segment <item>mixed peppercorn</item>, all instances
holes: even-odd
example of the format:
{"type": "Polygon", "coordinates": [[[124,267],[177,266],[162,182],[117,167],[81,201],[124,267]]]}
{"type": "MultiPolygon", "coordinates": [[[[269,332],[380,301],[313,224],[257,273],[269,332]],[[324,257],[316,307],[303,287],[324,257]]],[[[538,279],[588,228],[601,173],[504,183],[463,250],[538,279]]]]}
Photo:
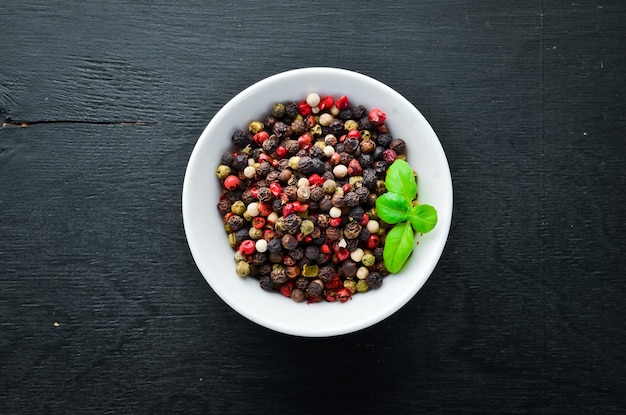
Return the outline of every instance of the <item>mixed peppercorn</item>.
{"type": "Polygon", "coordinates": [[[223,192],[217,206],[223,218],[230,245],[235,251],[235,270],[240,277],[255,277],[264,290],[279,292],[297,302],[346,301],[356,294],[379,288],[388,272],[383,261],[383,249],[388,226],[376,216],[376,198],[385,192],[384,178],[389,165],[397,159],[405,159],[406,144],[402,139],[392,138],[385,123],[386,115],[379,108],[368,110],[362,105],[352,106],[346,96],[335,98],[312,93],[300,102],[276,103],[263,119],[250,122],[247,128],[236,130],[232,136],[232,148],[222,156],[216,174],[222,184],[223,192]]]}

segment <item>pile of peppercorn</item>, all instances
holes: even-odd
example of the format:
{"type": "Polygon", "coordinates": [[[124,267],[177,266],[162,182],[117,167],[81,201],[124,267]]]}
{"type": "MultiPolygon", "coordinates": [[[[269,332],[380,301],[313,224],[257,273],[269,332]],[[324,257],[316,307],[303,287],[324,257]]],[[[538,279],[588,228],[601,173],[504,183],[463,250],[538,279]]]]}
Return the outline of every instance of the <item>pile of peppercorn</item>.
{"type": "Polygon", "coordinates": [[[379,109],[367,110],[363,105],[351,106],[346,95],[336,98],[311,93],[301,102],[276,103],[264,119],[251,121],[246,129],[236,130],[232,136],[232,148],[223,155],[216,172],[224,191],[216,207],[223,217],[229,242],[235,251],[236,272],[240,277],[250,276],[258,279],[261,287],[269,291],[277,291],[297,302],[347,301],[353,294],[379,288],[388,272],[383,261],[383,248],[388,226],[376,216],[375,205],[377,197],[386,191],[384,181],[388,167],[397,158],[405,159],[405,140],[391,137],[385,123],[385,114],[379,109]]]}

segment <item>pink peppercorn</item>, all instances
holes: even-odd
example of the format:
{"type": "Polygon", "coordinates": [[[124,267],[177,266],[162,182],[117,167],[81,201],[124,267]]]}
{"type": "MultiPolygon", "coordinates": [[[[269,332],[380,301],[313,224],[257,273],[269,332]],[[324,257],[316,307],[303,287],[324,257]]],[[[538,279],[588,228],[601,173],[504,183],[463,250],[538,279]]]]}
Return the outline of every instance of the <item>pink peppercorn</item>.
{"type": "Polygon", "coordinates": [[[249,240],[244,240],[240,245],[239,250],[242,254],[247,255],[252,255],[255,251],[255,243],[253,240],[247,239],[249,240]]]}
{"type": "Polygon", "coordinates": [[[373,234],[371,235],[370,235],[367,241],[366,245],[368,249],[374,249],[379,246],[380,240],[380,239],[378,235],[373,234]]]}
{"type": "Polygon", "coordinates": [[[368,117],[371,123],[375,125],[380,125],[384,123],[386,119],[386,114],[378,108],[374,108],[369,112],[368,117]]]}
{"type": "Polygon", "coordinates": [[[320,110],[330,109],[333,105],[334,103],[334,99],[330,96],[326,96],[320,100],[320,104],[319,102],[318,107],[320,110]]]}
{"type": "Polygon", "coordinates": [[[349,108],[350,105],[349,100],[347,96],[343,95],[344,96],[340,96],[336,101],[336,105],[339,110],[344,110],[348,108],[349,108]]]}
{"type": "Polygon", "coordinates": [[[287,148],[283,146],[279,146],[276,150],[276,153],[277,157],[281,158],[285,158],[288,154],[287,148]]]}
{"type": "Polygon", "coordinates": [[[350,291],[344,288],[345,289],[338,290],[336,294],[337,299],[342,303],[344,303],[348,300],[351,299],[351,295],[352,295],[350,291]]]}
{"type": "Polygon", "coordinates": [[[311,114],[312,108],[305,102],[307,101],[302,101],[298,106],[298,110],[301,115],[304,116],[311,114]]]}
{"type": "Polygon", "coordinates": [[[233,175],[229,175],[224,181],[224,185],[226,189],[230,190],[234,190],[238,188],[241,184],[240,180],[237,176],[233,175]]]}
{"type": "Polygon", "coordinates": [[[351,138],[361,139],[361,132],[357,129],[353,129],[349,131],[348,132],[346,136],[346,137],[351,138]]]}

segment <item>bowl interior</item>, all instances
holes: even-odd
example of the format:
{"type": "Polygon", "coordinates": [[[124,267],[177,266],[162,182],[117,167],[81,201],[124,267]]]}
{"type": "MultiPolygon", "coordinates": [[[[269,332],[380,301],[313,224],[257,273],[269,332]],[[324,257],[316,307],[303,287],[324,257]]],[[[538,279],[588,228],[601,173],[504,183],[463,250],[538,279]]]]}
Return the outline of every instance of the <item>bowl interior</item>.
{"type": "Polygon", "coordinates": [[[426,120],[412,104],[391,88],[369,77],[350,71],[332,68],[306,68],[289,71],[264,79],[238,94],[217,113],[202,133],[191,155],[184,180],[182,202],[184,227],[191,252],[200,271],[212,288],[228,305],[247,318],[263,326],[282,333],[311,337],[338,335],[356,331],[372,325],[389,316],[405,304],[419,291],[434,269],[443,251],[448,234],[452,215],[452,186],[450,173],[445,154],[436,135],[426,120]],[[418,190],[420,202],[433,205],[438,211],[438,223],[433,231],[418,238],[419,243],[402,272],[385,277],[382,287],[354,297],[346,303],[296,303],[278,294],[263,291],[255,278],[241,278],[236,275],[232,249],[229,245],[216,205],[221,193],[215,171],[222,154],[231,147],[230,137],[236,129],[245,127],[251,120],[263,117],[275,102],[300,101],[310,92],[334,96],[347,95],[352,105],[362,104],[369,109],[377,107],[387,113],[387,123],[392,136],[406,139],[408,161],[418,174],[418,190]]]}

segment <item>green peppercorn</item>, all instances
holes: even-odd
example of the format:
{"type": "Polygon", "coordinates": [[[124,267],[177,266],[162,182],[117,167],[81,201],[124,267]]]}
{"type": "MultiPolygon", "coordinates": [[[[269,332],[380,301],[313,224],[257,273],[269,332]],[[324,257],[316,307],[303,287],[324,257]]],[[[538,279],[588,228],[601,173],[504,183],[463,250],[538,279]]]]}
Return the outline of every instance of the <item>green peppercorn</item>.
{"type": "Polygon", "coordinates": [[[318,275],[319,269],[317,265],[304,265],[302,271],[302,275],[306,277],[315,277],[318,275]]]}
{"type": "Polygon", "coordinates": [[[343,282],[343,286],[353,294],[357,292],[357,287],[356,289],[357,284],[356,281],[349,279],[348,279],[343,282]]]}
{"type": "Polygon", "coordinates": [[[234,260],[237,264],[238,262],[246,260],[246,255],[241,252],[239,250],[235,252],[234,259],[234,260]]]}
{"type": "Polygon", "coordinates": [[[242,216],[246,211],[246,206],[244,202],[240,200],[236,200],[231,206],[231,212],[235,214],[236,215],[242,216]]]}
{"type": "Polygon", "coordinates": [[[368,291],[369,290],[369,286],[366,281],[367,280],[361,279],[356,283],[356,291],[359,293],[364,293],[368,291]]]}
{"type": "Polygon", "coordinates": [[[356,129],[358,129],[358,125],[357,121],[350,119],[351,120],[347,120],[344,124],[344,129],[348,131],[356,129]]]}
{"type": "Polygon", "coordinates": [[[285,114],[285,105],[282,103],[277,103],[272,107],[272,111],[271,113],[273,117],[278,118],[282,118],[285,114]]]}
{"type": "Polygon", "coordinates": [[[365,253],[362,258],[361,261],[364,266],[368,267],[373,266],[376,260],[374,255],[370,253],[365,253]]]}
{"type": "Polygon", "coordinates": [[[303,220],[300,225],[300,231],[304,236],[308,235],[312,233],[315,227],[313,222],[312,221],[307,219],[308,220],[303,220]]]}
{"type": "Polygon", "coordinates": [[[237,262],[236,267],[236,272],[238,276],[243,277],[244,277],[250,274],[250,266],[248,262],[242,260],[242,261],[237,262]]]}
{"type": "Polygon", "coordinates": [[[219,180],[223,180],[230,175],[232,169],[228,166],[223,164],[218,166],[216,170],[216,174],[219,180]]]}
{"type": "Polygon", "coordinates": [[[264,129],[264,124],[260,121],[253,121],[249,124],[248,129],[251,133],[255,134],[260,131],[264,129]]]}

